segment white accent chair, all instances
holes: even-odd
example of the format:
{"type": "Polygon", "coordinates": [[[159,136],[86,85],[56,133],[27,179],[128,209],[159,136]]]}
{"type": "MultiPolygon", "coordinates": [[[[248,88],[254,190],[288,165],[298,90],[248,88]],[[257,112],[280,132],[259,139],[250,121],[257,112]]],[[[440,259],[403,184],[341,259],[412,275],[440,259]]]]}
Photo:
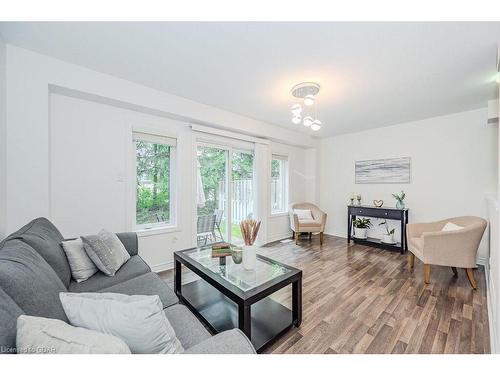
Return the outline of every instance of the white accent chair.
{"type": "Polygon", "coordinates": [[[298,244],[300,233],[309,233],[309,239],[311,239],[312,233],[320,233],[320,244],[323,245],[323,235],[325,228],[327,218],[327,214],[315,205],[311,203],[303,202],[301,203],[292,203],[289,207],[290,225],[294,235],[295,243],[298,244]],[[295,210],[311,210],[312,219],[300,219],[295,210]]]}
{"type": "Polygon", "coordinates": [[[476,257],[479,245],[487,225],[487,221],[479,217],[469,216],[462,216],[429,223],[417,223],[407,224],[406,228],[407,232],[409,255],[409,266],[412,271],[414,267],[415,256],[424,263],[424,279],[425,283],[430,283],[431,265],[447,266],[452,268],[455,278],[458,275],[457,268],[461,268],[465,269],[469,281],[472,288],[476,290],[477,286],[473,271],[476,267],[476,257]],[[456,230],[443,230],[443,229],[448,222],[463,228],[456,230]]]}

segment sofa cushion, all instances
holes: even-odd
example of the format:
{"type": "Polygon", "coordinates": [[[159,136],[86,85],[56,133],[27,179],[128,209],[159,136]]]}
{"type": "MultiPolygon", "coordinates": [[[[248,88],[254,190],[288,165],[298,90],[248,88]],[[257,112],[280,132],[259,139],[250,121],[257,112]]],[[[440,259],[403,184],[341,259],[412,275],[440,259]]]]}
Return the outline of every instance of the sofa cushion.
{"type": "Polygon", "coordinates": [[[185,354],[256,354],[255,350],[249,339],[238,329],[234,329],[225,331],[211,337],[190,348],[183,353],[185,354]]]}
{"type": "Polygon", "coordinates": [[[60,245],[63,239],[63,237],[57,228],[46,218],[37,218],[32,221],[17,231],[8,236],[6,240],[17,239],[21,240],[29,245],[39,253],[46,262],[50,265],[67,288],[71,279],[71,272],[69,264],[62,248],[60,245]]]}
{"type": "Polygon", "coordinates": [[[159,296],[164,308],[166,308],[175,304],[179,301],[176,295],[156,273],[150,272],[148,273],[107,288],[100,290],[100,292],[119,293],[129,295],[157,295],[159,296]]]}
{"type": "Polygon", "coordinates": [[[15,353],[16,345],[16,322],[18,317],[24,313],[20,307],[0,288],[0,354],[15,353]]]}
{"type": "Polygon", "coordinates": [[[150,272],[149,266],[144,262],[140,256],[132,256],[112,277],[108,276],[101,272],[97,272],[96,274],[85,281],[78,283],[74,280],[71,281],[68,289],[72,292],[96,292],[101,290],[150,272]]]}
{"type": "Polygon", "coordinates": [[[165,314],[167,317],[184,349],[187,349],[211,337],[211,335],[204,327],[201,323],[189,309],[182,305],[174,305],[164,310],[165,314]]]}
{"type": "Polygon", "coordinates": [[[50,318],[59,319],[67,322],[67,318],[60,302],[58,293],[68,291],[58,276],[45,260],[31,247],[23,241],[17,240],[9,240],[4,245],[0,251],[0,286],[16,303],[26,314],[50,318]]]}

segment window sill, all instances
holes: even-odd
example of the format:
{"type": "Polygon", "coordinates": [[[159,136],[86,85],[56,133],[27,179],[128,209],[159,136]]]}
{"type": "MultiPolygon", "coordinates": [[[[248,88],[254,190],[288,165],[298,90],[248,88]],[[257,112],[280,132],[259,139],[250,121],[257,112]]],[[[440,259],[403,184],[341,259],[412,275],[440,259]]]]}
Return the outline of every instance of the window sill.
{"type": "Polygon", "coordinates": [[[176,226],[163,226],[159,227],[155,227],[147,229],[136,229],[135,231],[138,237],[145,237],[164,234],[176,232],[180,232],[180,228],[176,226]]]}
{"type": "Polygon", "coordinates": [[[290,214],[287,212],[278,212],[276,213],[271,213],[270,218],[281,217],[287,216],[290,214]]]}

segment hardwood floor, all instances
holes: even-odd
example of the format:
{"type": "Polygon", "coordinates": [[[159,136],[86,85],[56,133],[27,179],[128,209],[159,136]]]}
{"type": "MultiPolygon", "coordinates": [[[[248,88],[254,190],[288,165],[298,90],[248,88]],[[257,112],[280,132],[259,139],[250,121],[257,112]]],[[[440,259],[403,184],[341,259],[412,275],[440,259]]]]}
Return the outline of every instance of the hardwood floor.
{"type": "MultiPolygon", "coordinates": [[[[475,292],[471,289],[464,270],[458,270],[458,278],[454,278],[451,268],[433,266],[430,285],[424,284],[422,264],[416,259],[414,272],[409,272],[406,255],[366,246],[352,244],[348,246],[345,239],[326,235],[324,243],[320,248],[318,236],[314,236],[311,242],[304,236],[297,246],[292,242],[284,244],[276,242],[261,248],[260,253],[303,270],[303,319],[300,328],[293,328],[272,346],[265,353],[490,353],[484,268],[480,268],[475,272],[478,288],[475,292]]],[[[273,298],[289,308],[291,303],[291,287],[273,294],[273,298]]],[[[169,284],[173,284],[173,271],[160,274],[169,284]]]]}

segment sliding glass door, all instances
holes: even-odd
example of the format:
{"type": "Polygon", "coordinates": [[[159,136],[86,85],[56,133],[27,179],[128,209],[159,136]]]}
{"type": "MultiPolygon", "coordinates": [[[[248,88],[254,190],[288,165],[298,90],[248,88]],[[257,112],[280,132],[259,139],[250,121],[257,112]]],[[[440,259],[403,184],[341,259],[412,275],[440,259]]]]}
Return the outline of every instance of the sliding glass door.
{"type": "Polygon", "coordinates": [[[231,174],[231,240],[232,244],[244,244],[240,228],[240,221],[247,219],[252,219],[254,216],[253,184],[253,164],[254,158],[253,153],[241,151],[232,151],[231,163],[232,167],[231,174]]]}
{"type": "Polygon", "coordinates": [[[227,211],[227,201],[228,191],[227,187],[228,165],[228,150],[209,146],[203,146],[199,145],[197,149],[197,211],[198,215],[197,220],[197,241],[198,245],[203,245],[215,242],[224,241],[228,238],[227,211]]]}
{"type": "Polygon", "coordinates": [[[236,150],[229,147],[203,144],[199,144],[197,148],[197,211],[198,215],[197,222],[197,239],[198,245],[203,245],[221,241],[229,242],[235,244],[243,244],[242,236],[239,225],[241,221],[254,216],[253,183],[253,152],[236,150]]]}

